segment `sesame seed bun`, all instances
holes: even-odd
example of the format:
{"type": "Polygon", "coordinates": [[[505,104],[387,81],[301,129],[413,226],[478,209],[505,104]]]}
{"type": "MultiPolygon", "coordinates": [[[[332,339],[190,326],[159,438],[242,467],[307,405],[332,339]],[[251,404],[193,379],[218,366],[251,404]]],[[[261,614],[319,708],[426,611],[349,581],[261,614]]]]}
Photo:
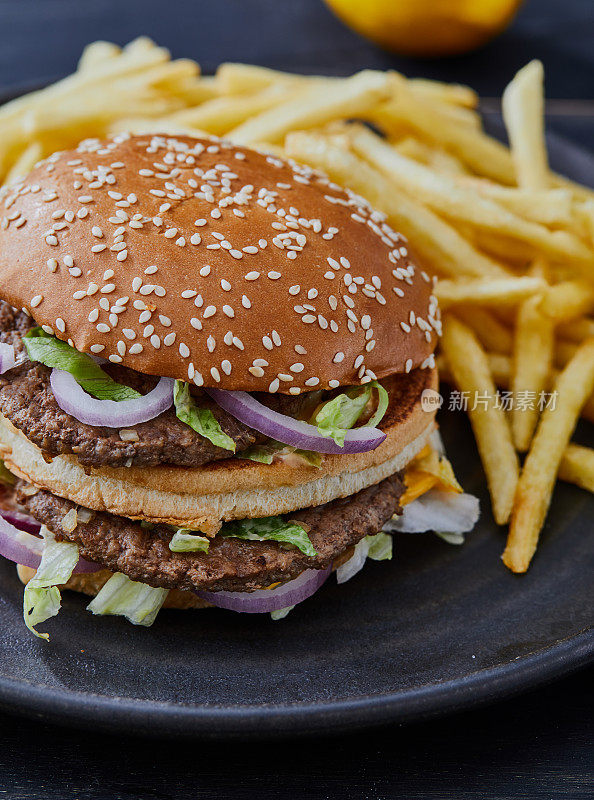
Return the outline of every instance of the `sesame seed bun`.
{"type": "Polygon", "coordinates": [[[412,263],[404,237],[392,230],[362,199],[307,168],[218,140],[183,137],[120,135],[107,141],[86,140],[77,150],[56,154],[38,165],[29,176],[0,192],[0,296],[16,307],[25,309],[39,324],[80,351],[95,353],[138,371],[225,389],[292,393],[358,383],[432,364],[439,319],[430,277],[412,263]]]}

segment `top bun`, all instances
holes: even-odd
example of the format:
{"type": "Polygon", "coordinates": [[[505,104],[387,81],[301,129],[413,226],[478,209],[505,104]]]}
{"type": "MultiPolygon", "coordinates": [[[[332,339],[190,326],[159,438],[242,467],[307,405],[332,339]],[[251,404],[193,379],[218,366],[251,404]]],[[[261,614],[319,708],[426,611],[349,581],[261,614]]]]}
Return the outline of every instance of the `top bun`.
{"type": "Polygon", "coordinates": [[[143,373],[194,381],[197,385],[224,389],[291,393],[365,382],[421,366],[431,366],[440,319],[430,277],[411,263],[405,239],[387,225],[382,214],[370,208],[364,200],[311,169],[216,139],[158,135],[119,135],[107,141],[85,140],[76,150],[54,154],[36,167],[26,178],[1,190],[0,204],[0,297],[26,311],[45,329],[84,352],[92,352],[143,373]]]}

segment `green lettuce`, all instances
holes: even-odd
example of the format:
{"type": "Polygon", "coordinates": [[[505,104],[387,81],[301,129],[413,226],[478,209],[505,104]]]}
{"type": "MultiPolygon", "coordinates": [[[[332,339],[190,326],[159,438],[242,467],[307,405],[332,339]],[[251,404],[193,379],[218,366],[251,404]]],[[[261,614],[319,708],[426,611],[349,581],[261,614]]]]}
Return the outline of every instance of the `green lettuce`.
{"type": "Polygon", "coordinates": [[[355,387],[340,394],[324,404],[315,414],[313,421],[321,435],[333,439],[340,447],[344,446],[346,433],[355,426],[371,399],[373,388],[378,390],[378,406],[374,414],[366,424],[369,428],[377,426],[385,414],[389,404],[389,396],[384,387],[375,380],[361,387],[355,387]]]}
{"type": "Polygon", "coordinates": [[[368,548],[367,557],[376,561],[390,560],[392,557],[393,537],[387,533],[383,532],[379,532],[378,534],[367,536],[366,540],[368,544],[368,548]]]}
{"type": "Polygon", "coordinates": [[[23,338],[29,357],[32,361],[39,362],[49,367],[63,370],[69,372],[85,392],[101,400],[108,400],[121,401],[139,398],[141,394],[129,387],[116,382],[87,354],[78,351],[66,343],[45,333],[39,326],[30,330],[23,338]]]}
{"type": "Polygon", "coordinates": [[[251,519],[246,519],[225,523],[219,532],[219,536],[238,538],[246,540],[263,541],[273,540],[288,545],[294,546],[307,556],[315,556],[317,553],[304,527],[294,521],[285,521],[280,516],[251,519]]]}
{"type": "Polygon", "coordinates": [[[184,552],[196,552],[198,551],[207,553],[209,549],[209,540],[205,537],[197,535],[192,531],[187,529],[180,529],[176,531],[169,544],[169,549],[173,552],[179,553],[184,552]]]}
{"type": "Polygon", "coordinates": [[[280,620],[286,617],[295,607],[295,604],[287,607],[270,612],[270,616],[272,620],[280,620]]]}
{"type": "Polygon", "coordinates": [[[270,464],[273,462],[275,455],[293,454],[303,459],[306,463],[319,469],[322,463],[322,454],[313,451],[303,450],[270,439],[266,442],[260,445],[254,445],[238,454],[238,458],[243,458],[255,461],[261,463],[270,464]]]}
{"type": "Polygon", "coordinates": [[[236,446],[234,441],[223,432],[212,412],[208,409],[198,407],[191,396],[189,384],[185,382],[177,380],[174,387],[174,401],[177,417],[216,446],[235,452],[236,446]]]}
{"type": "Polygon", "coordinates": [[[95,615],[118,615],[126,617],[132,624],[146,626],[152,625],[167,596],[169,590],[161,588],[155,588],[142,583],[133,581],[122,573],[115,573],[105,584],[97,595],[87,607],[95,615]]]}
{"type": "Polygon", "coordinates": [[[45,540],[45,545],[40,564],[34,577],[27,584],[24,591],[23,609],[24,621],[29,630],[38,637],[49,641],[49,635],[45,633],[40,633],[34,628],[39,624],[58,614],[61,606],[61,596],[58,586],[66,583],[70,578],[79,559],[78,546],[72,543],[62,542],[57,542],[46,528],[42,528],[45,540]]]}

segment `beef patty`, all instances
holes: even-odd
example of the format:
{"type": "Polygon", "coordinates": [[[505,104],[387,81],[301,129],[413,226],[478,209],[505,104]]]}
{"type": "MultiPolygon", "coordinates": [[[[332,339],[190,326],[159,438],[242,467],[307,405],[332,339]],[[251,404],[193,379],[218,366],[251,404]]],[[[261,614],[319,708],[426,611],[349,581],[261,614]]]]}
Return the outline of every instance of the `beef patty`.
{"type": "MultiPolygon", "coordinates": [[[[83,424],[62,410],[55,400],[50,384],[51,369],[27,359],[22,364],[0,377],[0,412],[49,456],[75,454],[84,466],[138,466],[149,467],[164,464],[193,467],[229,457],[229,451],[214,445],[176,417],[175,409],[169,409],[154,419],[134,427],[139,441],[122,441],[117,428],[96,427],[83,424]]],[[[209,408],[226,434],[235,442],[237,453],[266,438],[230,415],[214,403],[205,393],[193,388],[193,393],[200,406],[209,408]]],[[[21,338],[35,323],[25,314],[0,301],[0,341],[14,345],[18,354],[27,355],[21,338]]],[[[145,393],[154,387],[157,379],[117,365],[107,365],[103,368],[117,381],[145,393]]],[[[285,414],[296,415],[307,398],[281,395],[266,395],[263,399],[266,404],[285,414]]]]}
{"type": "Polygon", "coordinates": [[[309,568],[324,569],[337,557],[366,536],[376,534],[394,513],[400,513],[399,500],[405,488],[401,475],[395,475],[350,497],[289,514],[286,518],[302,522],[309,526],[309,536],[317,552],[316,557],[307,557],[294,547],[286,548],[275,542],[256,542],[218,536],[211,540],[209,553],[172,553],[168,546],[174,530],[166,525],[156,525],[148,529],[137,522],[107,513],[96,512],[87,523],[79,522],[73,532],[62,531],[61,521],[67,512],[77,506],[42,489],[32,496],[24,492],[25,484],[19,481],[16,488],[16,500],[37,520],[48,527],[56,536],[77,543],[82,557],[105,566],[112,571],[124,573],[134,580],[165,588],[246,591],[264,588],[277,581],[284,581],[309,568]]]}
{"type": "MultiPolygon", "coordinates": [[[[35,323],[25,314],[0,300],[0,342],[12,344],[25,361],[0,377],[0,412],[31,441],[49,457],[74,453],[82,465],[92,467],[109,466],[113,467],[132,466],[150,467],[165,464],[187,467],[197,467],[210,462],[229,458],[229,451],[216,446],[177,418],[174,409],[169,409],[150,421],[134,426],[139,441],[121,440],[118,428],[97,427],[84,424],[62,410],[57,403],[50,386],[51,369],[27,359],[22,337],[35,323]]],[[[407,415],[430,378],[430,370],[415,369],[410,374],[399,374],[383,379],[382,383],[390,394],[390,408],[379,427],[385,428],[407,415]]],[[[199,405],[210,409],[225,433],[236,443],[236,455],[254,444],[263,442],[266,437],[242,423],[215,404],[206,393],[192,386],[192,394],[199,405]]],[[[291,416],[299,416],[307,403],[313,406],[322,399],[322,392],[312,392],[298,396],[262,393],[254,393],[258,399],[272,409],[291,416]]],[[[103,368],[117,381],[145,394],[155,386],[158,379],[115,364],[106,364],[103,368]]],[[[326,395],[337,394],[339,389],[326,395]]]]}

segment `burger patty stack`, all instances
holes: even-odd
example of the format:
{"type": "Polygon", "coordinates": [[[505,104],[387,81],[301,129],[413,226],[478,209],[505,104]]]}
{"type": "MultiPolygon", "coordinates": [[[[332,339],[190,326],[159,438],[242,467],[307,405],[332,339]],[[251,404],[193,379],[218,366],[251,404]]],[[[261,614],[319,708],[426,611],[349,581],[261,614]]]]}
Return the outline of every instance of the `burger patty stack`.
{"type": "Polygon", "coordinates": [[[121,135],[107,141],[87,140],[77,150],[53,155],[21,181],[3,189],[0,202],[0,445],[7,470],[3,495],[3,554],[20,564],[26,585],[25,616],[31,628],[58,611],[60,585],[97,595],[89,607],[97,613],[122,613],[136,623],[150,624],[162,604],[184,607],[213,604],[236,610],[280,612],[312,594],[366,537],[375,537],[401,508],[408,465],[426,449],[435,426],[434,411],[422,410],[421,395],[437,384],[433,353],[441,324],[430,277],[412,263],[405,240],[360,198],[308,168],[218,140],[182,137],[121,135]]]}

